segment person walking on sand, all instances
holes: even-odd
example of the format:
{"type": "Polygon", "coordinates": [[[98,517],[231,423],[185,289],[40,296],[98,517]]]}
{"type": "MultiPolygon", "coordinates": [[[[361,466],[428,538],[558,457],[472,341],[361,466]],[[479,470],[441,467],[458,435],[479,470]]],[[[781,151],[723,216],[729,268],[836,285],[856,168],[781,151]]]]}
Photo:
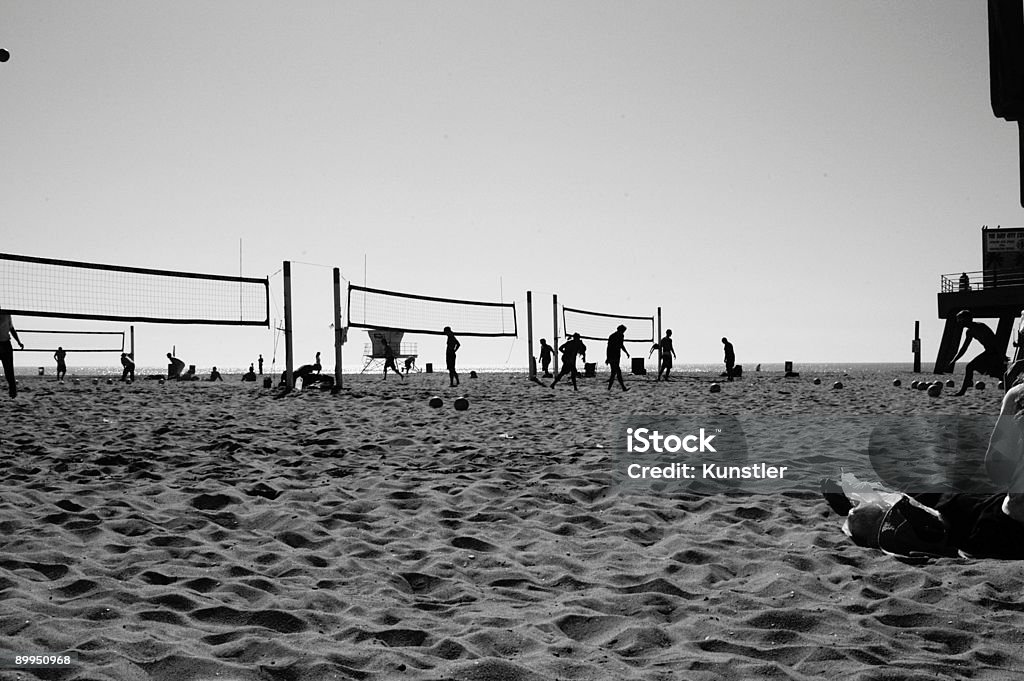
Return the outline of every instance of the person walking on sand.
{"type": "Polygon", "coordinates": [[[733,345],[726,337],[722,337],[722,341],[724,348],[724,361],[726,369],[727,381],[733,381],[733,369],[735,365],[735,355],[733,345]]]}
{"type": "Polygon", "coordinates": [[[608,338],[606,354],[606,363],[610,368],[610,375],[607,388],[610,390],[616,378],[624,392],[628,390],[624,383],[620,365],[621,357],[621,353],[625,353],[627,357],[631,357],[624,345],[624,334],[627,328],[625,325],[619,325],[616,331],[611,334],[608,338]]]}
{"type": "Polygon", "coordinates": [[[0,311],[0,361],[8,387],[9,396],[13,399],[17,397],[17,387],[14,370],[12,338],[18,343],[20,350],[25,348],[19,337],[15,328],[10,314],[0,311]]]}
{"type": "Polygon", "coordinates": [[[443,331],[447,338],[446,347],[446,364],[450,379],[450,387],[458,386],[460,382],[458,374],[456,370],[456,354],[461,346],[450,326],[446,326],[443,331]]]}
{"type": "Polygon", "coordinates": [[[128,353],[121,353],[121,362],[123,369],[121,380],[121,382],[134,381],[135,363],[128,353]]]}
{"type": "Polygon", "coordinates": [[[383,372],[383,379],[386,380],[387,374],[389,368],[404,381],[405,377],[399,370],[396,363],[395,354],[393,349],[386,338],[382,338],[382,342],[384,347],[384,356],[385,360],[383,372]]]}
{"type": "Polygon", "coordinates": [[[661,361],[659,367],[658,375],[656,380],[660,381],[663,373],[665,382],[670,381],[670,373],[675,355],[672,338],[672,332],[670,329],[666,331],[665,335],[655,347],[656,350],[660,348],[661,354],[661,361]]]}
{"type": "Polygon", "coordinates": [[[962,357],[973,340],[977,340],[984,348],[983,352],[970,361],[965,368],[965,378],[960,390],[954,395],[959,396],[964,395],[968,387],[973,385],[973,378],[975,372],[996,376],[1002,376],[1006,367],[1006,361],[1005,352],[999,348],[995,334],[987,325],[974,321],[972,313],[968,310],[962,310],[956,314],[956,321],[965,328],[966,332],[962,346],[949,365],[950,372],[956,361],[962,357]]]}
{"type": "Polygon", "coordinates": [[[558,348],[562,355],[562,365],[557,376],[555,378],[550,387],[554,388],[562,377],[568,374],[571,378],[574,391],[578,389],[576,380],[578,375],[577,366],[577,356],[582,357],[583,361],[586,362],[586,346],[582,343],[579,333],[574,333],[570,339],[564,343],[558,348]]]}
{"type": "Polygon", "coordinates": [[[67,369],[65,360],[67,352],[60,345],[53,356],[56,362],[56,375],[58,380],[62,381],[66,375],[67,369]]]}
{"type": "Polygon", "coordinates": [[[546,339],[540,338],[540,360],[544,378],[551,378],[550,367],[554,354],[554,349],[551,345],[547,343],[546,339]]]}

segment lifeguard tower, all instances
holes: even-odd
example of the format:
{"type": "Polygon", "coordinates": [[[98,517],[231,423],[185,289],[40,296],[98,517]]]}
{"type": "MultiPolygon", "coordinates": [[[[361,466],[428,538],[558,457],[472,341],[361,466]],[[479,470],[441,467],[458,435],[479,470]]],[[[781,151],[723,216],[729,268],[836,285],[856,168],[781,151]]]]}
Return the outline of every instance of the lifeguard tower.
{"type": "Polygon", "coordinates": [[[364,353],[365,363],[361,373],[363,373],[371,368],[382,368],[385,360],[385,339],[392,349],[397,363],[411,357],[415,360],[418,356],[416,343],[403,343],[404,330],[396,330],[371,329],[367,331],[370,341],[364,347],[364,353]]]}
{"type": "MultiPolygon", "coordinates": [[[[1014,322],[1024,310],[1024,228],[992,228],[982,227],[982,251],[983,271],[941,275],[941,290],[938,296],[938,314],[940,319],[945,319],[945,326],[933,373],[940,374],[950,372],[949,364],[960,346],[962,331],[954,316],[961,310],[969,310],[975,319],[998,319],[996,338],[1001,348],[1009,347],[1014,322]]],[[[1021,359],[1023,349],[1018,338],[1013,360],[1021,359]]]]}

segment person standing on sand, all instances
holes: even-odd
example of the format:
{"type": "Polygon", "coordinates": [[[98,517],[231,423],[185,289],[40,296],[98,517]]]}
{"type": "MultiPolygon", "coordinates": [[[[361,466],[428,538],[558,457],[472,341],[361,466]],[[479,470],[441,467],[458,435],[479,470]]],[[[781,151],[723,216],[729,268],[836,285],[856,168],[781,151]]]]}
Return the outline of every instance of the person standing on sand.
{"type": "Polygon", "coordinates": [[[65,360],[67,352],[60,345],[53,356],[56,362],[56,375],[58,380],[63,380],[66,375],[67,369],[65,360]]]}
{"type": "Polygon", "coordinates": [[[586,346],[582,343],[579,333],[574,333],[571,338],[559,347],[559,351],[562,352],[562,365],[558,374],[555,378],[550,387],[554,388],[560,379],[564,376],[568,374],[571,378],[574,390],[578,390],[576,379],[578,375],[577,366],[577,356],[581,356],[585,363],[586,357],[586,346]]]}
{"type": "Polygon", "coordinates": [[[661,362],[659,366],[658,376],[656,380],[660,381],[663,373],[665,382],[670,380],[669,376],[675,355],[672,338],[672,332],[669,328],[665,335],[655,347],[656,350],[660,348],[661,354],[661,362]]]}
{"type": "Polygon", "coordinates": [[[9,314],[0,310],[0,361],[3,367],[4,376],[7,381],[9,395],[13,400],[17,395],[17,388],[14,370],[12,338],[18,343],[21,350],[25,348],[19,337],[9,314]]]}
{"type": "Polygon", "coordinates": [[[168,371],[168,379],[181,379],[183,375],[183,371],[185,367],[185,363],[181,360],[175,357],[171,353],[167,353],[167,359],[169,360],[168,371]]]}
{"type": "Polygon", "coordinates": [[[450,326],[446,326],[443,331],[447,338],[446,347],[446,364],[450,379],[450,387],[458,386],[460,382],[458,374],[456,370],[456,354],[461,346],[450,326]]]}
{"type": "Polygon", "coordinates": [[[735,357],[733,345],[729,342],[727,338],[723,336],[722,341],[724,348],[724,361],[726,369],[727,379],[729,381],[733,381],[733,369],[735,365],[735,357]]]}
{"type": "Polygon", "coordinates": [[[624,333],[627,328],[625,325],[619,325],[616,331],[608,337],[606,356],[606,363],[610,368],[610,375],[607,388],[610,390],[616,378],[617,378],[623,391],[629,390],[624,384],[620,363],[621,359],[621,353],[625,352],[626,356],[631,357],[624,345],[624,333]]]}
{"type": "Polygon", "coordinates": [[[383,372],[383,380],[386,380],[388,369],[391,368],[395,374],[399,375],[404,382],[405,377],[399,370],[396,363],[395,353],[386,338],[382,338],[382,342],[384,347],[384,356],[385,362],[383,372]]]}
{"type": "MultiPolygon", "coordinates": [[[[263,367],[264,361],[261,353],[258,358],[258,363],[259,375],[263,375],[263,367]]],[[[252,370],[252,366],[250,366],[250,373],[252,370]]]]}
{"type": "Polygon", "coordinates": [[[121,353],[121,362],[123,369],[121,380],[123,382],[130,381],[134,381],[135,363],[128,353],[121,353]]]}
{"type": "Polygon", "coordinates": [[[983,352],[970,361],[965,368],[965,378],[960,390],[954,395],[959,396],[964,395],[968,387],[973,385],[974,371],[993,376],[1002,376],[1006,367],[1006,359],[1004,351],[999,348],[995,334],[987,325],[973,321],[973,314],[967,310],[962,310],[956,314],[956,321],[965,328],[966,332],[962,346],[949,365],[950,372],[958,359],[963,356],[972,340],[978,340],[984,348],[983,352]]]}
{"type": "Polygon", "coordinates": [[[553,359],[554,349],[547,343],[546,339],[540,338],[540,360],[544,378],[551,378],[550,367],[553,359]]]}

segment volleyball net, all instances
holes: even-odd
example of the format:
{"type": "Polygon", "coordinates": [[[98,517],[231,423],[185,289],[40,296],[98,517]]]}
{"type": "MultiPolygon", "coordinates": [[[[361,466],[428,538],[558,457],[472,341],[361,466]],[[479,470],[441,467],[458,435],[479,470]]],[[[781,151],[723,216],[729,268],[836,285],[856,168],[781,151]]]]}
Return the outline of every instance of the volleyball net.
{"type": "Polygon", "coordinates": [[[40,352],[51,353],[62,347],[68,353],[120,353],[125,352],[125,331],[92,331],[17,329],[18,336],[24,345],[23,352],[40,352]]]}
{"type": "Polygon", "coordinates": [[[606,340],[616,330],[619,325],[625,325],[627,329],[625,336],[625,342],[655,342],[655,316],[645,316],[623,315],[587,311],[563,306],[562,311],[564,336],[568,337],[575,333],[579,333],[582,339],[599,340],[606,340]]]}
{"type": "Polygon", "coordinates": [[[515,303],[475,301],[443,298],[370,288],[349,283],[347,305],[349,326],[358,328],[398,330],[417,334],[443,334],[444,327],[451,327],[454,333],[460,336],[498,337],[517,336],[517,328],[515,303]]]}
{"type": "Polygon", "coordinates": [[[7,254],[0,254],[0,310],[17,315],[114,321],[189,324],[269,326],[269,282],[265,279],[108,265],[7,254]]]}

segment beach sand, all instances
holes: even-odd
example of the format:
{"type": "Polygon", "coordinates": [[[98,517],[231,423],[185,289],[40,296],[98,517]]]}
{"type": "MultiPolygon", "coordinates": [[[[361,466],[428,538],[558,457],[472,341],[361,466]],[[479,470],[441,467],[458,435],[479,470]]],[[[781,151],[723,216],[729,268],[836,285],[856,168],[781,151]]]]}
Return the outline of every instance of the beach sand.
{"type": "Polygon", "coordinates": [[[912,561],[858,547],[840,532],[840,520],[805,483],[822,470],[865,462],[862,419],[957,414],[995,420],[1001,393],[995,389],[932,398],[880,374],[786,378],[778,374],[751,374],[710,394],[711,375],[690,375],[665,385],[630,376],[631,392],[607,391],[600,378],[549,390],[515,375],[487,374],[449,390],[446,376],[418,374],[405,383],[376,376],[347,377],[344,393],[298,392],[284,397],[229,376],[226,383],[77,385],[26,376],[18,398],[0,405],[0,650],[23,654],[74,652],[77,662],[62,669],[0,669],[0,679],[270,679],[456,679],[475,680],[608,679],[1008,679],[1024,668],[1024,571],[1019,563],[954,559],[912,561]],[[771,493],[713,493],[690,489],[627,489],[614,480],[615,425],[633,414],[731,415],[779,424],[775,458],[807,476],[771,493]],[[464,413],[452,409],[453,398],[466,394],[471,404],[464,413]],[[432,394],[444,398],[442,409],[427,406],[432,394]]]}

